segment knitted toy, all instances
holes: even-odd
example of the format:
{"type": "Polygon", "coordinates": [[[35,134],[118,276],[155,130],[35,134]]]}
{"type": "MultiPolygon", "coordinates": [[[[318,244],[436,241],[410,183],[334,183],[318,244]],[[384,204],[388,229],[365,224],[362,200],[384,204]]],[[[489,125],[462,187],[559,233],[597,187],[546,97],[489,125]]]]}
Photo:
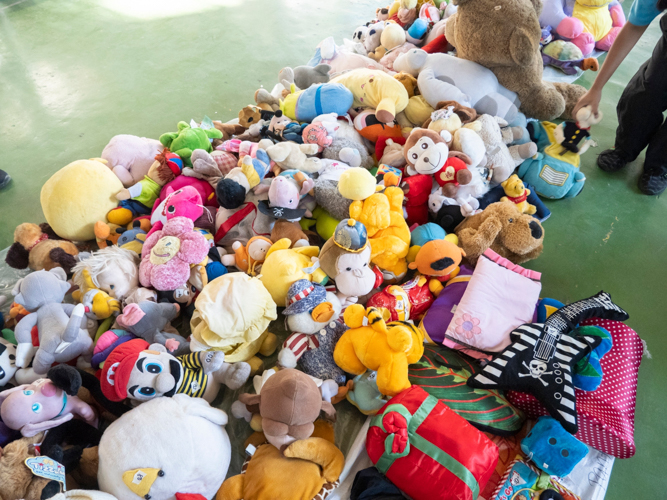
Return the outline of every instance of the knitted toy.
{"type": "Polygon", "coordinates": [[[514,174],[505,181],[501,183],[501,185],[505,192],[506,196],[503,196],[500,201],[509,201],[516,204],[520,211],[531,215],[536,212],[536,207],[528,203],[526,200],[531,191],[525,187],[521,179],[515,174],[514,174]]]}
{"type": "Polygon", "coordinates": [[[164,147],[158,140],[126,134],[123,134],[112,137],[101,153],[101,157],[126,188],[128,188],[143,179],[154,161],[155,156],[161,152],[164,147]]]}
{"type": "Polygon", "coordinates": [[[254,236],[245,245],[237,241],[232,246],[234,254],[222,255],[222,263],[227,266],[234,266],[251,276],[255,276],[260,273],[262,265],[266,258],[267,253],[273,242],[272,240],[263,236],[254,236]]]}
{"type": "Polygon", "coordinates": [[[45,375],[54,362],[62,363],[77,359],[81,355],[89,360],[92,349],[92,340],[86,328],[85,307],[80,304],[76,306],[62,303],[71,286],[66,280],[65,272],[60,268],[55,268],[49,271],[36,271],[19,280],[12,291],[14,301],[23,306],[30,313],[18,322],[15,331],[17,344],[16,366],[20,368],[27,368],[32,358],[34,372],[39,375],[45,375]],[[37,328],[38,348],[33,347],[33,330],[37,328]]]}
{"type": "Polygon", "coordinates": [[[129,304],[123,309],[123,313],[116,318],[119,326],[128,332],[144,340],[150,344],[160,344],[165,346],[166,350],[176,356],[190,352],[189,345],[185,338],[177,334],[164,332],[164,330],[171,320],[176,318],[180,310],[180,305],[169,303],[157,303],[150,301],[144,301],[137,304],[129,304]]]}
{"type": "Polygon", "coordinates": [[[81,377],[75,368],[65,365],[59,365],[48,370],[47,379],[39,379],[28,385],[22,385],[0,392],[0,415],[4,424],[12,429],[20,430],[23,436],[31,437],[45,430],[50,429],[70,420],[76,416],[84,420],[91,425],[97,427],[97,417],[92,408],[77,397],[78,390],[81,386],[81,377]]]}
{"type": "Polygon", "coordinates": [[[62,267],[67,274],[76,263],[76,257],[79,252],[77,248],[72,242],[60,239],[53,231],[47,222],[39,225],[31,223],[23,223],[16,227],[14,234],[14,242],[9,249],[5,260],[10,267],[17,269],[24,269],[28,267],[33,271],[42,270],[49,270],[55,267],[62,267]]]}
{"type": "Polygon", "coordinates": [[[290,288],[287,295],[288,305],[283,312],[287,319],[287,325],[292,332],[283,343],[278,359],[279,364],[286,368],[298,368],[312,377],[324,380],[333,380],[340,386],[345,385],[346,377],[344,373],[335,363],[333,359],[334,347],[347,327],[339,320],[342,308],[341,303],[333,292],[328,292],[320,285],[313,284],[306,280],[297,280],[290,288]]]}
{"type": "Polygon", "coordinates": [[[394,396],[411,386],[408,380],[408,365],[419,360],[423,353],[423,333],[416,327],[409,323],[399,322],[386,323],[379,310],[372,308],[365,311],[363,306],[354,303],[346,309],[344,315],[345,323],[349,328],[338,341],[334,351],[334,360],[344,371],[356,375],[364,373],[367,369],[377,371],[377,385],[380,392],[388,396],[394,396]]]}
{"type": "Polygon", "coordinates": [[[165,133],[160,136],[160,142],[174,153],[182,158],[186,165],[191,166],[190,158],[193,151],[197,149],[203,149],[208,152],[212,152],[211,140],[215,138],[222,138],[222,132],[215,128],[210,128],[206,129],[198,127],[193,128],[187,123],[183,121],[178,123],[178,132],[165,133]]]}
{"type": "Polygon", "coordinates": [[[465,253],[467,261],[472,265],[476,265],[478,259],[489,247],[501,256],[516,264],[520,264],[538,257],[541,253],[543,248],[544,230],[540,223],[533,216],[522,214],[516,204],[504,201],[491,204],[480,213],[466,218],[456,229],[456,234],[459,238],[459,244],[465,253]]]}
{"type": "Polygon", "coordinates": [[[240,394],[239,400],[250,413],[259,413],[262,418],[261,423],[263,431],[268,442],[280,450],[286,448],[297,440],[307,439],[312,435],[314,428],[314,423],[322,410],[330,420],[335,420],[335,410],[332,404],[322,399],[322,393],[312,378],[298,370],[286,368],[270,376],[262,386],[260,394],[240,394]]]}
{"type": "Polygon", "coordinates": [[[94,239],[94,226],[97,221],[106,219],[107,213],[117,206],[118,201],[114,196],[123,189],[123,185],[118,178],[104,163],[96,160],[77,160],[64,167],[51,176],[42,187],[40,198],[41,207],[47,222],[58,236],[65,239],[76,241],[84,241],[94,239]]]}
{"type": "Polygon", "coordinates": [[[334,78],[332,82],[342,84],[350,90],[354,98],[354,104],[350,103],[350,107],[356,107],[375,108],[375,115],[378,121],[384,123],[392,123],[398,113],[404,110],[408,103],[408,97],[406,89],[400,82],[381,71],[357,69],[334,78]]]}
{"type": "Polygon", "coordinates": [[[144,340],[135,338],[116,346],[106,357],[100,380],[102,393],[111,401],[119,402],[128,398],[142,403],[162,396],[171,397],[177,394],[185,394],[192,397],[201,397],[210,403],[216,398],[223,383],[231,389],[238,389],[246,382],[250,374],[250,366],[244,362],[232,364],[226,363],[224,353],[218,351],[214,353],[199,352],[176,356],[169,354],[161,344],[150,344],[144,340]]]}
{"type": "Polygon", "coordinates": [[[325,243],[320,252],[319,259],[320,267],[336,284],[338,300],[345,306],[356,302],[358,297],[368,295],[383,277],[371,270],[370,261],[372,252],[365,226],[360,222],[350,219],[345,219],[337,225],[334,233],[325,243]]]}
{"type": "MultiPolygon", "coordinates": [[[[538,15],[541,4],[536,4],[528,0],[485,0],[479,1],[463,0],[458,3],[458,11],[447,20],[445,37],[457,50],[457,57],[481,64],[493,71],[500,84],[517,94],[521,104],[520,108],[527,116],[543,120],[550,120],[561,116],[567,118],[576,103],[586,90],[581,86],[563,83],[552,83],[543,81],[543,63],[539,51],[541,32],[538,15]],[[489,11],[498,14],[489,16],[489,11]]],[[[481,111],[511,121],[512,117],[491,110],[481,111]]]]}
{"type": "Polygon", "coordinates": [[[158,290],[172,290],[184,284],[190,278],[190,265],[202,262],[208,254],[209,246],[205,238],[201,233],[193,231],[194,225],[192,221],[184,217],[175,217],[166,223],[163,229],[155,232],[146,240],[142,252],[142,259],[139,269],[139,277],[143,286],[152,287],[158,290]]]}
{"type": "Polygon", "coordinates": [[[213,498],[226,476],[231,457],[230,441],[224,427],[227,423],[227,415],[221,410],[211,407],[203,398],[192,398],[183,394],[178,394],[171,398],[157,398],[140,405],[123,415],[106,429],[99,444],[99,463],[98,480],[100,490],[111,494],[119,500],[135,500],[148,497],[156,499],[179,498],[184,499],[213,498]],[[201,444],[207,448],[206,453],[202,452],[201,444]],[[146,431],[146,425],[150,425],[150,432],[146,431]]]}
{"type": "Polygon", "coordinates": [[[109,222],[120,225],[126,225],[134,218],[141,215],[149,215],[163,187],[181,173],[183,166],[182,158],[175,154],[167,151],[157,155],[146,176],[138,182],[127,189],[123,189],[116,194],[116,199],[120,200],[118,207],[110,211],[107,215],[109,222]]]}
{"type": "Polygon", "coordinates": [[[251,446],[257,449],[252,456],[248,457],[241,473],[226,479],[216,496],[215,500],[318,500],[326,498],[336,487],[345,462],[343,454],[335,445],[333,427],[330,423],[323,420],[317,420],[314,424],[314,430],[310,437],[292,443],[282,451],[269,443],[263,433],[256,432],[245,441],[245,448],[251,446]]]}

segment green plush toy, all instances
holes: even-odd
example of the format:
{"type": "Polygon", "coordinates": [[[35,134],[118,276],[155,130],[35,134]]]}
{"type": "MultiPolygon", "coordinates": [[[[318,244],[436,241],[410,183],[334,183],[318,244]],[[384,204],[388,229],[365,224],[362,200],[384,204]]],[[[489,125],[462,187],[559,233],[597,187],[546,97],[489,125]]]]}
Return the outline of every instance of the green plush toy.
{"type": "Polygon", "coordinates": [[[212,151],[211,139],[222,138],[222,132],[214,128],[193,128],[187,123],[182,121],[178,123],[178,132],[174,132],[162,134],[159,139],[162,144],[173,152],[181,157],[187,165],[191,166],[190,156],[195,149],[203,149],[208,152],[212,151]]]}

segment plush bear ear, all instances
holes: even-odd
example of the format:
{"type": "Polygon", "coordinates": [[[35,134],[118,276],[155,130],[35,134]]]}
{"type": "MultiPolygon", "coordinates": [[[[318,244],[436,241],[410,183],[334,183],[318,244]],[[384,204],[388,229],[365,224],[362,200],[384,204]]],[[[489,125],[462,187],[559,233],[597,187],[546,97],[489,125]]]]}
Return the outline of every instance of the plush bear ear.
{"type": "Polygon", "coordinates": [[[357,328],[362,327],[365,319],[365,311],[363,306],[359,304],[353,304],[346,308],[344,315],[344,321],[346,325],[350,328],[357,328]]]}
{"type": "Polygon", "coordinates": [[[74,368],[68,365],[61,364],[50,369],[47,374],[47,378],[51,380],[55,386],[65,391],[69,396],[76,396],[82,383],[82,378],[78,371],[74,368]]]}
{"type": "Polygon", "coordinates": [[[512,32],[509,43],[510,54],[515,63],[520,66],[526,67],[531,65],[538,50],[536,45],[526,31],[522,28],[517,28],[512,32]]]}
{"type": "Polygon", "coordinates": [[[7,253],[5,261],[11,267],[17,269],[25,269],[29,264],[29,251],[19,243],[15,241],[10,247],[7,253]]]}
{"type": "Polygon", "coordinates": [[[48,271],[53,274],[59,279],[62,281],[66,281],[67,280],[67,276],[65,270],[60,267],[55,267],[48,271]]]}

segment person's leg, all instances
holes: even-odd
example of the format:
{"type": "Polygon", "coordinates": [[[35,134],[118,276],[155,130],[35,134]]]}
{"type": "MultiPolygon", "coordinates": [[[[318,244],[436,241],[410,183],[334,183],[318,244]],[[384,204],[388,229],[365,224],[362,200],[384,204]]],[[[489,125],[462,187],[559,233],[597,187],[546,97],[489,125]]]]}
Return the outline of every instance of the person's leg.
{"type": "Polygon", "coordinates": [[[667,187],[667,121],[665,121],[656,134],[651,139],[646,154],[644,165],[644,171],[640,177],[638,183],[638,187],[644,194],[651,195],[656,195],[662,193],[667,187]]]}
{"type": "Polygon", "coordinates": [[[7,186],[10,182],[11,181],[11,177],[8,173],[3,170],[0,170],[0,189],[2,189],[7,186]]]}
{"type": "Polygon", "coordinates": [[[663,33],[654,50],[651,58],[643,64],[625,88],[617,107],[618,125],[614,149],[604,151],[598,158],[598,165],[601,169],[609,172],[619,170],[629,162],[633,161],[649,143],[663,123],[663,112],[667,107],[667,18],[663,18],[660,22],[663,33]]]}

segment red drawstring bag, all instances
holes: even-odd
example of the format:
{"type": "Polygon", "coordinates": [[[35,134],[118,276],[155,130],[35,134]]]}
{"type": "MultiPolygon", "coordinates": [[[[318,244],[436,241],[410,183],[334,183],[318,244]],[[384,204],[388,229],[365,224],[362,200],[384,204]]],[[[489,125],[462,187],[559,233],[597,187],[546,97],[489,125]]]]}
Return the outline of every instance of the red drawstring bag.
{"type": "Polygon", "coordinates": [[[379,471],[414,500],[476,500],[493,473],[497,463],[499,454],[497,446],[483,434],[439,400],[429,395],[420,386],[412,386],[391,399],[372,420],[367,437],[366,447],[369,457],[379,471]]]}
{"type": "MultiPolygon", "coordinates": [[[[611,333],[613,344],[612,349],[600,359],[600,363],[603,370],[603,378],[600,386],[597,390],[590,392],[575,389],[576,404],[578,420],[578,431],[575,435],[579,440],[603,452],[618,458],[630,458],[635,454],[634,425],[638,372],[645,346],[636,332],[622,322],[595,318],[583,321],[581,325],[595,325],[604,328],[611,333]]],[[[528,417],[533,418],[549,414],[533,395],[508,390],[507,398],[517,408],[525,412],[528,417]]]]}

